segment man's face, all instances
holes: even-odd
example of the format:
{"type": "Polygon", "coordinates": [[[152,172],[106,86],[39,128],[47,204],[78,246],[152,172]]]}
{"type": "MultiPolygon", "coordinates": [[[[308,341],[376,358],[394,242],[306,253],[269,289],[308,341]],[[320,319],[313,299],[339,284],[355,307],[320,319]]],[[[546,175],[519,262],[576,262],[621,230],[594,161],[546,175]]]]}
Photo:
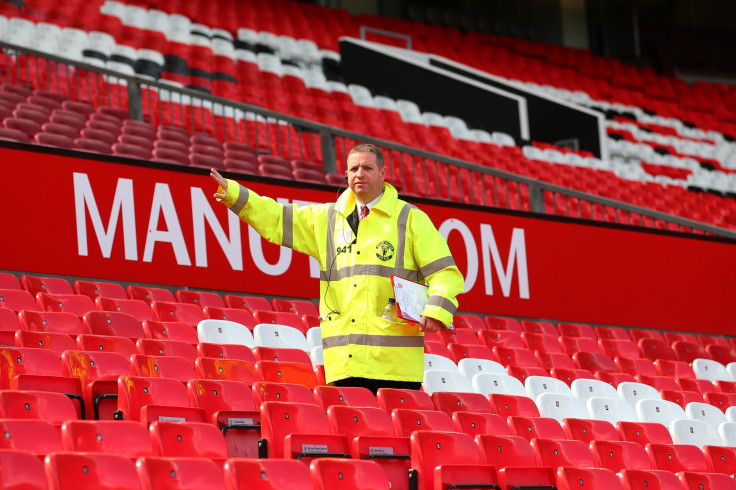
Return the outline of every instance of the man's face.
{"type": "Polygon", "coordinates": [[[383,188],[382,184],[385,177],[386,171],[385,167],[379,169],[376,155],[370,152],[358,152],[349,156],[347,160],[347,166],[348,184],[356,196],[359,201],[365,204],[373,200],[381,194],[383,188]]]}

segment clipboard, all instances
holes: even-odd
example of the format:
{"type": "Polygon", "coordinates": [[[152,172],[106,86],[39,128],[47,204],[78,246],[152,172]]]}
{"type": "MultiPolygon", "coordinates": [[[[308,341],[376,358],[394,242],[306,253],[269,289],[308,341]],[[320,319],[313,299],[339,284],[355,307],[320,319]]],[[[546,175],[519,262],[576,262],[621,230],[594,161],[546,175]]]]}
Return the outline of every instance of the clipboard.
{"type": "Polygon", "coordinates": [[[412,321],[419,322],[421,319],[421,314],[428,300],[428,286],[391,274],[390,278],[394,291],[394,296],[396,301],[397,317],[412,321]]]}

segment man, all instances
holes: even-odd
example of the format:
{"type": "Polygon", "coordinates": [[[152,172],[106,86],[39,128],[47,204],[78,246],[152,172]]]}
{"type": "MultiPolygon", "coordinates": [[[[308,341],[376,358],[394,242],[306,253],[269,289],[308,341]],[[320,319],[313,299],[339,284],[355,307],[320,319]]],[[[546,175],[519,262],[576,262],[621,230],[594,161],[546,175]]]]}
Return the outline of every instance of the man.
{"type": "Polygon", "coordinates": [[[398,198],[396,189],[384,181],[386,173],[380,148],[364,143],[353,148],[348,155],[346,177],[349,187],[334,203],[304,206],[282,205],[269,198],[262,197],[233,181],[223,179],[214,168],[210,174],[220,187],[214,197],[225,204],[243,220],[252,226],[267,240],[311,255],[320,262],[320,309],[326,381],[337,386],[363,386],[375,392],[380,387],[419,389],[423,376],[423,333],[432,333],[450,325],[457,308],[456,295],[463,291],[463,278],[453,260],[446,242],[424,212],[398,198]],[[394,295],[390,278],[391,274],[429,285],[429,301],[418,324],[402,320],[390,321],[382,318],[383,309],[394,295]]]}

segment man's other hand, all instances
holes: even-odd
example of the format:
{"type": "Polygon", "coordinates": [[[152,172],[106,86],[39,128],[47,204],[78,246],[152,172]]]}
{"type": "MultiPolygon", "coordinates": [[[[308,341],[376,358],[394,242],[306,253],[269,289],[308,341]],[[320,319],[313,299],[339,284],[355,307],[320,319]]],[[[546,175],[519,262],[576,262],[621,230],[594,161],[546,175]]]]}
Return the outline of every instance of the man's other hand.
{"type": "Polygon", "coordinates": [[[420,331],[427,333],[435,333],[439,331],[443,328],[443,324],[440,321],[430,317],[422,316],[420,320],[420,331]]]}
{"type": "Polygon", "coordinates": [[[218,185],[220,187],[223,189],[222,193],[217,192],[214,194],[214,198],[220,200],[224,199],[227,191],[228,184],[226,180],[222,177],[216,169],[212,168],[210,172],[210,175],[215,181],[218,185]]]}

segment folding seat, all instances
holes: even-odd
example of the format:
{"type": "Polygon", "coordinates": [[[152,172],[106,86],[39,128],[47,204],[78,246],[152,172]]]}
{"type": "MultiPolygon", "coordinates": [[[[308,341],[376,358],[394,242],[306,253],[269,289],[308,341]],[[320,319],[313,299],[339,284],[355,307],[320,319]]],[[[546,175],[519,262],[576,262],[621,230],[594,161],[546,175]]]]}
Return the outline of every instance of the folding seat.
{"type": "Polygon", "coordinates": [[[311,366],[296,362],[262,361],[257,361],[255,367],[258,379],[268,382],[290,383],[301,384],[311,389],[317,386],[317,380],[314,372],[311,366]]]}
{"type": "Polygon", "coordinates": [[[478,332],[478,337],[481,343],[491,348],[498,345],[510,348],[527,348],[527,344],[523,338],[523,334],[519,334],[518,332],[509,330],[494,330],[486,329],[478,332]]]}
{"type": "Polygon", "coordinates": [[[128,299],[128,296],[124,288],[118,283],[100,281],[78,280],[74,280],[73,287],[77,294],[82,294],[88,296],[93,300],[99,296],[116,299],[128,299]]]}
{"type": "Polygon", "coordinates": [[[72,286],[66,279],[62,278],[46,277],[25,274],[20,276],[20,282],[23,288],[35,297],[37,293],[41,292],[53,294],[74,294],[72,286]]]}
{"type": "Polygon", "coordinates": [[[704,454],[697,446],[686,444],[668,444],[650,443],[645,448],[653,467],[657,469],[675,472],[685,471],[708,472],[707,463],[704,454]]]}
{"type": "Polygon", "coordinates": [[[52,350],[59,358],[65,350],[76,348],[76,341],[71,336],[62,333],[48,332],[35,332],[19,330],[15,332],[15,344],[17,347],[38,348],[42,348],[52,350]]]}
{"type": "Polygon", "coordinates": [[[157,420],[173,420],[199,422],[206,422],[204,409],[190,406],[186,388],[179,380],[168,378],[155,378],[132,376],[120,376],[117,381],[118,389],[118,412],[115,419],[139,421],[146,425],[157,420]]]}
{"type": "Polygon", "coordinates": [[[714,382],[717,380],[722,380],[729,381],[731,379],[722,363],[708,359],[696,359],[691,363],[696,376],[699,379],[706,379],[714,382]]]}
{"type": "Polygon", "coordinates": [[[254,327],[253,334],[255,346],[291,348],[297,348],[307,352],[308,350],[306,339],[303,333],[298,329],[284,325],[276,324],[258,324],[254,327]]]}
{"type": "Polygon", "coordinates": [[[127,359],[137,352],[135,344],[130,338],[110,335],[101,335],[83,334],[77,336],[77,350],[103,351],[120,353],[127,359]]]}
{"type": "Polygon", "coordinates": [[[723,336],[718,335],[714,335],[698,334],[695,338],[706,348],[711,345],[716,345],[728,348],[730,347],[728,340],[723,336]]]}
{"type": "Polygon", "coordinates": [[[50,312],[26,311],[19,312],[18,317],[24,330],[35,332],[46,332],[61,333],[69,335],[77,335],[83,333],[82,321],[77,316],[72,313],[66,312],[50,312]]]}
{"type": "Polygon", "coordinates": [[[727,421],[732,422],[736,422],[736,408],[732,407],[730,407],[725,410],[727,421]]]}
{"type": "Polygon", "coordinates": [[[703,397],[701,393],[693,391],[669,390],[662,390],[660,394],[663,400],[674,402],[684,409],[687,404],[691,402],[703,402],[703,397]]]}
{"type": "Polygon", "coordinates": [[[618,399],[619,397],[618,393],[614,387],[609,384],[599,380],[591,379],[575,379],[570,386],[572,396],[586,403],[588,399],[595,396],[600,397],[604,397],[618,399]]]}
{"type": "Polygon", "coordinates": [[[228,449],[222,433],[212,423],[192,422],[160,421],[155,421],[150,424],[149,429],[153,446],[154,456],[173,457],[188,457],[207,458],[217,460],[225,460],[228,456],[228,449]]]}
{"type": "Polygon", "coordinates": [[[258,440],[260,436],[260,412],[255,404],[252,392],[249,386],[241,381],[221,380],[193,379],[188,382],[187,389],[191,405],[204,409],[207,420],[214,424],[222,433],[228,448],[228,454],[232,457],[257,457],[258,451],[258,440]]]}
{"type": "Polygon", "coordinates": [[[238,344],[222,344],[199,342],[196,349],[197,357],[205,357],[225,359],[237,359],[246,361],[250,364],[255,365],[255,357],[250,347],[238,344]]]}
{"type": "Polygon", "coordinates": [[[455,427],[450,416],[443,412],[432,410],[416,410],[400,408],[392,411],[391,416],[393,423],[396,436],[401,437],[408,437],[416,430],[432,430],[453,432],[455,427]]]}
{"type": "Polygon", "coordinates": [[[196,326],[201,321],[205,319],[204,314],[201,307],[197,305],[185,303],[177,303],[158,301],[153,301],[151,304],[154,320],[158,320],[164,322],[181,322],[196,326]]]}
{"type": "Polygon", "coordinates": [[[145,337],[145,333],[141,322],[133,316],[122,312],[96,311],[90,311],[83,316],[83,324],[85,333],[95,335],[125,337],[134,340],[145,337]]]}
{"type": "Polygon", "coordinates": [[[44,472],[43,462],[35,455],[28,451],[14,450],[0,450],[0,486],[7,489],[18,488],[22,488],[28,490],[45,490],[48,488],[44,472]]]}
{"type": "Polygon", "coordinates": [[[50,489],[61,490],[89,490],[102,488],[131,489],[137,489],[141,487],[134,463],[127,457],[115,454],[86,452],[57,452],[48,455],[45,460],[45,473],[50,489]]]}
{"type": "Polygon", "coordinates": [[[370,390],[360,387],[316,386],[313,391],[315,399],[320,406],[325,410],[334,405],[358,407],[378,407],[376,398],[370,390]]]}
{"type": "Polygon", "coordinates": [[[638,418],[633,406],[629,405],[626,401],[600,397],[590,397],[586,403],[586,407],[592,418],[598,420],[605,420],[615,425],[618,421],[627,421],[638,422],[638,418]]]}
{"type": "Polygon", "coordinates": [[[652,399],[656,400],[661,399],[661,397],[656,389],[645,384],[624,382],[616,388],[620,398],[628,403],[632,408],[635,407],[637,402],[642,399],[652,399]]]}
{"type": "Polygon", "coordinates": [[[652,376],[657,375],[656,367],[651,360],[640,358],[630,358],[616,357],[614,360],[619,372],[631,374],[633,376],[639,375],[639,374],[652,376]]]}
{"type": "Polygon", "coordinates": [[[637,375],[635,377],[636,382],[649,386],[658,391],[663,390],[676,390],[680,388],[680,386],[674,378],[666,376],[659,376],[637,375]]]}
{"type": "Polygon", "coordinates": [[[541,416],[546,417],[553,418],[562,424],[564,418],[572,418],[585,419],[589,417],[588,412],[584,403],[578,399],[568,395],[550,392],[540,394],[536,399],[536,402],[541,416]]]}
{"type": "Polygon", "coordinates": [[[440,338],[440,340],[446,344],[452,343],[474,345],[480,344],[479,338],[474,331],[466,328],[457,328],[453,330],[444,329],[437,333],[440,338]]]}
{"type": "Polygon", "coordinates": [[[662,340],[648,338],[644,338],[637,342],[641,357],[649,359],[652,361],[659,359],[672,360],[679,360],[677,355],[671,347],[666,341],[662,340]]]}
{"type": "Polygon", "coordinates": [[[637,346],[631,340],[625,339],[611,339],[603,338],[598,340],[598,343],[600,351],[611,359],[618,357],[629,358],[636,358],[640,355],[637,346]]]}
{"type": "Polygon", "coordinates": [[[476,315],[466,314],[456,314],[454,317],[453,322],[456,331],[464,329],[467,329],[473,332],[480,332],[488,328],[487,325],[482,317],[476,315]]]}
{"type": "Polygon", "coordinates": [[[0,433],[4,434],[0,441],[0,448],[3,452],[12,450],[28,452],[37,457],[43,458],[46,454],[58,451],[62,449],[59,428],[60,423],[56,426],[50,421],[43,420],[39,418],[4,418],[0,419],[0,433]]]}
{"type": "Polygon", "coordinates": [[[418,410],[435,410],[434,405],[430,396],[426,393],[422,391],[403,389],[380,388],[376,396],[378,407],[383,409],[390,415],[395,408],[418,410]]]}
{"type": "Polygon", "coordinates": [[[144,301],[150,305],[154,301],[159,301],[169,303],[176,302],[176,300],[173,293],[167,289],[156,287],[148,287],[133,285],[128,285],[126,288],[128,295],[131,299],[136,299],[144,301]]]}
{"type": "Polygon", "coordinates": [[[696,342],[674,341],[671,346],[677,357],[681,361],[689,363],[698,358],[709,359],[710,357],[708,353],[703,346],[696,342]]]}
{"type": "Polygon", "coordinates": [[[736,393],[720,393],[712,392],[710,393],[705,393],[703,396],[705,402],[718,408],[723,411],[727,409],[732,406],[736,406],[736,393]]]}
{"type": "Polygon", "coordinates": [[[635,407],[637,415],[641,422],[658,422],[669,428],[670,423],[678,419],[683,419],[686,417],[685,412],[678,404],[665,400],[643,399],[638,401],[635,407]]]}
{"type": "Polygon", "coordinates": [[[262,436],[261,447],[261,457],[276,458],[294,458],[304,461],[316,457],[349,457],[349,446],[347,438],[343,435],[331,434],[329,421],[324,411],[318,406],[313,404],[289,403],[269,401],[261,404],[261,432],[262,436]]]}
{"type": "Polygon", "coordinates": [[[426,393],[431,395],[435,392],[456,392],[473,393],[473,387],[470,380],[466,377],[458,372],[448,371],[433,370],[424,372],[423,389],[426,393]]]}
{"type": "Polygon", "coordinates": [[[497,358],[493,351],[484,345],[474,344],[464,344],[450,343],[446,345],[452,360],[456,363],[463,359],[471,358],[488,359],[496,362],[497,358]]]}
{"type": "Polygon", "coordinates": [[[600,352],[597,341],[590,338],[582,337],[566,337],[560,336],[558,340],[564,351],[571,356],[577,352],[596,353],[600,352]]]}
{"type": "Polygon", "coordinates": [[[225,303],[222,297],[218,294],[213,292],[182,290],[181,289],[176,291],[175,296],[177,300],[182,303],[189,303],[197,305],[201,307],[210,306],[225,308],[225,303]]]}
{"type": "Polygon", "coordinates": [[[528,396],[523,384],[515,378],[504,374],[488,373],[479,373],[472,377],[471,383],[475,392],[487,396],[494,393],[521,396],[528,396]]]}
{"type": "Polygon", "coordinates": [[[559,422],[554,419],[545,417],[513,416],[507,417],[507,422],[511,430],[512,435],[520,436],[530,441],[535,438],[556,439],[565,439],[565,434],[559,422]]]}
{"type": "Polygon", "coordinates": [[[618,441],[620,437],[616,429],[610,422],[585,418],[574,418],[568,417],[562,419],[562,426],[567,439],[572,439],[579,440],[587,444],[594,440],[618,441]]]}
{"type": "Polygon", "coordinates": [[[172,356],[156,356],[135,354],[130,357],[131,375],[138,377],[154,378],[156,377],[176,379],[184,383],[191,379],[195,378],[195,374],[194,367],[190,361],[184,357],[172,356]]]}
{"type": "MultiPolygon", "coordinates": [[[[558,352],[545,352],[538,350],[534,352],[534,354],[538,362],[545,370],[550,371],[553,369],[574,369],[575,366],[570,356],[564,353],[558,352]]],[[[557,342],[555,338],[555,343],[557,342]]]]}
{"type": "Polygon", "coordinates": [[[432,394],[432,398],[435,408],[446,413],[451,416],[455,411],[465,411],[481,413],[493,413],[488,399],[484,395],[476,393],[456,392],[445,392],[437,391],[432,394]]]}
{"type": "Polygon", "coordinates": [[[687,471],[677,473],[684,488],[710,490],[736,490],[736,481],[731,476],[717,473],[693,472],[687,471]]]}
{"type": "Polygon", "coordinates": [[[260,347],[258,346],[254,348],[255,362],[264,360],[271,361],[292,362],[305,364],[312,367],[312,362],[308,353],[300,349],[276,347],[260,347]]]}
{"type": "Polygon", "coordinates": [[[268,311],[256,310],[253,314],[254,321],[256,324],[277,325],[289,326],[299,331],[304,337],[307,329],[305,328],[300,316],[295,313],[286,312],[268,311]]]}
{"type": "Polygon", "coordinates": [[[250,348],[255,347],[254,339],[250,330],[242,324],[226,320],[213,320],[209,319],[200,321],[197,326],[197,335],[199,342],[222,344],[237,344],[246,346],[250,348]]]}
{"type": "Polygon", "coordinates": [[[256,311],[272,311],[272,305],[268,300],[262,297],[255,296],[225,295],[224,298],[226,305],[231,308],[237,308],[246,309],[253,313],[256,311]]]}
{"type": "Polygon", "coordinates": [[[593,456],[587,444],[576,440],[557,440],[541,438],[536,438],[529,441],[535,453],[537,462],[541,466],[546,466],[551,467],[556,470],[560,467],[593,467],[597,466],[594,462],[593,456]]]}
{"type": "Polygon", "coordinates": [[[551,369],[549,374],[554,378],[564,381],[569,387],[573,382],[578,379],[595,379],[594,374],[590,371],[583,369],[572,369],[558,368],[554,367],[556,368],[551,369]]]}
{"type": "Polygon", "coordinates": [[[681,490],[682,486],[676,474],[669,471],[657,470],[623,469],[618,473],[622,486],[625,490],[681,490]]]}
{"type": "Polygon", "coordinates": [[[725,366],[732,362],[736,362],[736,349],[730,348],[729,346],[717,345],[709,345],[704,347],[708,355],[704,358],[710,358],[715,361],[720,363],[725,366]]]}
{"type": "MultiPolygon", "coordinates": [[[[474,374],[487,373],[493,373],[506,375],[506,370],[501,364],[491,360],[471,358],[460,359],[457,365],[459,372],[467,377],[471,382],[474,374]]],[[[426,360],[429,354],[425,354],[425,370],[426,368],[426,360]]]]}
{"type": "Polygon", "coordinates": [[[143,322],[143,326],[145,337],[154,339],[165,340],[175,340],[187,342],[195,346],[198,342],[197,333],[195,328],[190,323],[178,321],[163,321],[147,320],[143,322]]]}
{"type": "Polygon", "coordinates": [[[64,421],[78,419],[77,411],[72,401],[65,394],[46,391],[5,389],[0,392],[0,417],[11,419],[41,419],[49,422],[59,428],[64,421]]]}
{"type": "Polygon", "coordinates": [[[620,383],[625,382],[636,382],[635,378],[631,375],[626,373],[612,373],[596,372],[594,376],[595,379],[603,382],[617,388],[620,383]]]}
{"type": "Polygon", "coordinates": [[[148,304],[141,300],[133,299],[121,299],[101,297],[96,297],[95,302],[96,308],[101,311],[107,311],[124,313],[132,316],[141,322],[153,319],[153,314],[148,304]]]}
{"type": "Polygon", "coordinates": [[[571,490],[581,488],[604,488],[614,490],[622,490],[621,484],[616,474],[612,471],[605,468],[562,467],[558,470],[557,477],[557,488],[560,490],[571,490]]]}
{"type": "Polygon", "coordinates": [[[679,378],[683,377],[688,378],[695,378],[695,375],[690,364],[683,361],[673,361],[660,359],[653,362],[657,371],[657,375],[662,376],[667,376],[675,378],[679,378]]]}
{"type": "Polygon", "coordinates": [[[475,488],[481,483],[497,482],[497,476],[495,470],[492,466],[482,464],[479,451],[472,438],[466,434],[419,430],[411,435],[411,462],[410,481],[416,481],[418,490],[429,490],[435,488],[455,488],[450,485],[458,485],[462,487],[475,488]]]}
{"type": "Polygon", "coordinates": [[[704,446],[703,451],[708,465],[709,471],[731,475],[733,474],[733,469],[736,462],[736,447],[732,445],[720,446],[704,446]]]}
{"type": "Polygon", "coordinates": [[[14,275],[10,273],[6,272],[0,272],[0,289],[15,289],[19,290],[23,288],[22,287],[18,278],[14,275]]]}
{"type": "Polygon", "coordinates": [[[216,358],[200,357],[195,360],[194,367],[194,375],[188,379],[196,377],[206,379],[239,381],[251,386],[259,380],[254,364],[252,364],[240,359],[226,359],[216,358]]]}
{"type": "Polygon", "coordinates": [[[293,460],[276,459],[272,460],[264,459],[248,459],[237,458],[227,460],[224,466],[224,476],[226,488],[230,490],[245,488],[256,490],[269,490],[279,488],[312,488],[312,482],[309,469],[301,462],[293,460]]]}
{"type": "Polygon", "coordinates": [[[384,472],[380,471],[380,466],[374,462],[339,458],[333,459],[315,459],[310,466],[310,470],[315,489],[363,488],[368,489],[381,489],[393,487],[384,472]]]}
{"type": "Polygon", "coordinates": [[[594,466],[605,468],[616,472],[627,469],[636,469],[647,470],[652,469],[649,457],[643,446],[634,442],[611,440],[593,440],[590,444],[590,450],[593,456],[595,462],[594,466]]]}
{"type": "MultiPolygon", "coordinates": [[[[0,345],[4,345],[11,346],[15,345],[15,332],[21,329],[21,325],[16,312],[8,308],[4,308],[0,307],[0,345]]],[[[0,297],[2,297],[2,293],[0,291],[0,297]]]]}
{"type": "Polygon", "coordinates": [[[258,382],[253,384],[252,388],[253,396],[257,406],[267,401],[276,401],[313,404],[318,405],[312,390],[301,384],[270,382],[258,382]]]}
{"type": "Polygon", "coordinates": [[[707,394],[714,394],[718,393],[718,390],[714,384],[708,380],[683,377],[677,377],[676,382],[678,388],[683,391],[691,391],[702,394],[704,396],[707,394]]]}
{"type": "Polygon", "coordinates": [[[664,337],[659,331],[647,329],[634,328],[630,328],[628,332],[632,340],[638,344],[638,341],[643,338],[651,339],[660,340],[664,341],[664,337]]]}
{"type": "Polygon", "coordinates": [[[488,329],[495,330],[505,330],[514,331],[520,334],[524,331],[520,325],[519,321],[515,319],[511,318],[506,318],[489,315],[482,317],[488,329]]]}
{"type": "Polygon", "coordinates": [[[716,430],[717,430],[720,424],[727,421],[726,415],[724,413],[721,409],[707,403],[691,402],[686,405],[685,410],[686,417],[691,420],[699,420],[707,423],[716,430]]]}
{"type": "Polygon", "coordinates": [[[493,352],[496,356],[497,361],[506,366],[513,365],[513,366],[530,367],[540,367],[532,351],[528,349],[515,349],[498,346],[493,347],[493,352]]]}
{"type": "Polygon", "coordinates": [[[424,350],[425,354],[430,354],[442,356],[446,357],[450,359],[454,362],[456,362],[454,358],[452,357],[445,344],[438,341],[424,340],[424,350]]]}
{"type": "Polygon", "coordinates": [[[599,352],[576,352],[571,356],[578,369],[585,369],[592,372],[602,371],[603,372],[618,372],[617,368],[613,360],[606,355],[599,352]]]}
{"type": "Polygon", "coordinates": [[[71,420],[63,423],[61,430],[61,448],[65,451],[104,453],[117,454],[129,458],[133,461],[139,457],[153,455],[153,448],[151,438],[146,427],[134,421],[92,420],[71,420]]]}
{"type": "Polygon", "coordinates": [[[69,294],[59,294],[53,295],[46,293],[37,293],[36,300],[39,311],[62,311],[69,312],[81,317],[86,313],[95,309],[94,302],[88,297],[83,295],[69,294]]]}
{"type": "Polygon", "coordinates": [[[541,333],[556,336],[558,335],[558,331],[554,325],[549,322],[539,321],[521,320],[521,326],[522,330],[526,332],[537,333],[541,333]]]}
{"type": "Polygon", "coordinates": [[[520,335],[528,348],[533,351],[539,351],[547,353],[564,353],[563,349],[558,341],[558,337],[553,335],[538,333],[525,332],[520,335]]]}
{"type": "Polygon", "coordinates": [[[255,325],[252,314],[248,310],[236,308],[223,308],[206,306],[202,309],[204,313],[209,319],[216,320],[230,321],[247,327],[251,332],[255,325]]]}
{"type": "Polygon", "coordinates": [[[117,377],[130,374],[130,366],[128,357],[117,352],[97,351],[87,351],[69,350],[61,355],[62,371],[65,376],[72,376],[79,379],[82,387],[86,413],[94,415],[94,419],[111,419],[116,406],[117,392],[117,377]]]}
{"type": "Polygon", "coordinates": [[[224,478],[221,466],[209,458],[193,457],[140,457],[136,465],[137,473],[143,490],[165,489],[178,490],[204,488],[210,488],[214,490],[225,490],[224,478]]]}
{"type": "Polygon", "coordinates": [[[406,488],[408,483],[409,457],[409,439],[395,436],[391,419],[384,410],[374,407],[355,407],[334,405],[328,408],[327,413],[332,433],[346,436],[351,445],[351,456],[356,459],[372,459],[377,462],[389,478],[392,488],[406,488]]]}
{"type": "Polygon", "coordinates": [[[699,420],[682,419],[674,420],[670,423],[669,428],[674,444],[688,444],[696,446],[702,450],[705,445],[718,446],[724,443],[716,428],[706,422],[699,420]]]}
{"type": "Polygon", "coordinates": [[[569,386],[562,381],[558,379],[542,376],[530,376],[524,380],[524,384],[526,393],[532,400],[536,401],[539,395],[543,393],[556,393],[571,396],[572,394],[569,386]]]}
{"type": "Polygon", "coordinates": [[[300,315],[308,314],[306,315],[320,316],[317,308],[312,302],[304,300],[287,300],[274,298],[272,301],[273,310],[279,312],[288,312],[300,315]]]}
{"type": "Polygon", "coordinates": [[[631,338],[626,330],[622,328],[618,327],[609,327],[595,326],[594,331],[597,336],[600,340],[631,340],[631,338]]]}
{"type": "Polygon", "coordinates": [[[593,328],[589,324],[573,323],[557,323],[557,330],[561,336],[570,337],[586,337],[597,341],[598,337],[593,328]]]}
{"type": "Polygon", "coordinates": [[[197,357],[197,353],[195,347],[191,344],[187,342],[175,340],[163,340],[143,338],[136,341],[136,349],[139,354],[165,356],[174,356],[183,357],[193,363],[197,357]]]}

